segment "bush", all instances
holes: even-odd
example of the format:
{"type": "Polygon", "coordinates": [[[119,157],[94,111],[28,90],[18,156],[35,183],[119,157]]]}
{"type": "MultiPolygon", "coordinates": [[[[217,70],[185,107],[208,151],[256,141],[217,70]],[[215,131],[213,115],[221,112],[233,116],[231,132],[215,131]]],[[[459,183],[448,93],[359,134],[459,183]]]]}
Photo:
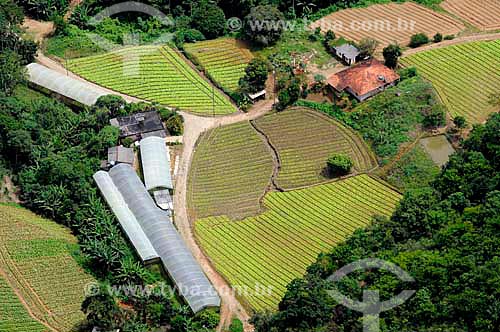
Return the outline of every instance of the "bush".
{"type": "Polygon", "coordinates": [[[219,36],[223,35],[226,25],[226,20],[225,15],[221,8],[214,4],[210,3],[207,1],[201,1],[195,8],[193,12],[192,19],[192,23],[193,27],[199,31],[208,38],[215,38],[219,36]]]}
{"type": "Polygon", "coordinates": [[[440,33],[436,33],[433,37],[433,42],[436,43],[441,42],[443,39],[443,35],[440,33]]]}
{"type": "Polygon", "coordinates": [[[238,318],[233,318],[233,319],[230,325],[229,330],[231,332],[242,332],[244,331],[243,324],[238,318]]]}
{"type": "Polygon", "coordinates": [[[202,311],[196,315],[194,321],[200,323],[201,327],[208,329],[213,329],[217,327],[219,323],[220,319],[220,315],[213,309],[207,309],[202,311]]]}
{"type": "Polygon", "coordinates": [[[249,93],[254,93],[263,90],[265,87],[265,83],[267,79],[268,75],[268,64],[266,60],[259,58],[254,58],[250,62],[245,69],[245,76],[240,79],[239,83],[239,87],[242,92],[249,93]]]}
{"type": "Polygon", "coordinates": [[[458,128],[465,128],[467,126],[467,122],[465,118],[462,116],[458,116],[453,119],[453,121],[454,125],[458,128]]]}
{"type": "Polygon", "coordinates": [[[456,37],[453,35],[446,35],[445,37],[444,35],[444,40],[452,40],[456,37]]]}
{"type": "Polygon", "coordinates": [[[390,68],[396,68],[398,61],[399,56],[402,54],[400,46],[397,44],[391,44],[389,45],[383,49],[383,56],[385,61],[385,65],[390,68]]]}
{"type": "Polygon", "coordinates": [[[409,45],[409,47],[415,48],[428,43],[429,41],[429,39],[427,35],[423,33],[417,33],[419,34],[414,34],[411,38],[409,45]]]}
{"type": "Polygon", "coordinates": [[[344,175],[349,174],[353,165],[353,163],[350,157],[346,155],[342,154],[333,154],[328,158],[327,162],[327,166],[329,173],[333,176],[340,176],[344,175]]]}
{"type": "Polygon", "coordinates": [[[169,133],[174,136],[182,135],[183,131],[183,117],[179,114],[175,112],[165,123],[166,128],[169,133]]]}
{"type": "Polygon", "coordinates": [[[400,74],[400,79],[403,80],[417,76],[417,71],[416,67],[407,67],[409,68],[405,68],[398,71],[399,76],[400,74]]]}
{"type": "Polygon", "coordinates": [[[325,37],[324,41],[325,45],[329,42],[334,40],[336,39],[336,35],[335,34],[332,30],[328,30],[325,35],[325,37]]]}
{"type": "Polygon", "coordinates": [[[357,46],[360,51],[360,57],[372,56],[379,44],[380,43],[376,40],[371,38],[363,38],[359,43],[357,46]]]}
{"type": "Polygon", "coordinates": [[[114,117],[121,115],[125,115],[123,113],[124,108],[127,103],[121,96],[113,95],[106,95],[98,98],[94,106],[98,108],[104,108],[108,109],[111,113],[111,116],[114,117]]]}
{"type": "Polygon", "coordinates": [[[422,123],[424,127],[431,128],[439,127],[445,124],[446,122],[446,114],[442,106],[440,105],[434,105],[424,116],[422,123]]]}

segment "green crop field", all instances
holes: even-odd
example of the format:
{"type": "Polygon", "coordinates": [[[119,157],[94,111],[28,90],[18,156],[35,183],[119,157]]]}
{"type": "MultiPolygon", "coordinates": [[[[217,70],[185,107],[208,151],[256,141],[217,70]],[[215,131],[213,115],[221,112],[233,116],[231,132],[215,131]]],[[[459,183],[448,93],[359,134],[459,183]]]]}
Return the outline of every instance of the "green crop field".
{"type": "MultiPolygon", "coordinates": [[[[84,297],[85,286],[94,279],[85,273],[72,256],[73,252],[78,248],[76,240],[67,229],[51,221],[39,217],[29,211],[16,206],[0,204],[0,237],[2,241],[0,245],[0,269],[5,272],[5,277],[20,293],[34,315],[41,321],[45,322],[57,330],[64,331],[69,331],[83,320],[85,315],[79,310],[84,297]]],[[[16,319],[21,319],[23,313],[18,313],[16,319]]],[[[38,331],[35,323],[33,331],[38,331]]],[[[3,315],[0,315],[0,328],[2,319],[3,315]]],[[[31,329],[20,330],[18,331],[31,331],[31,329]]],[[[26,320],[26,324],[33,324],[26,320]]]]}
{"type": "Polygon", "coordinates": [[[195,224],[195,233],[202,247],[214,264],[216,268],[230,283],[233,287],[249,291],[240,295],[254,310],[275,309],[283,295],[287,284],[295,278],[302,276],[306,268],[314,261],[320,252],[329,250],[332,246],[341,242],[356,229],[367,226],[374,215],[391,215],[401,196],[384,184],[366,175],[359,175],[344,180],[288,192],[273,192],[265,196],[264,202],[268,210],[262,214],[239,221],[233,221],[226,217],[211,217],[198,220],[195,224]],[[269,290],[269,285],[273,290],[269,292],[255,292],[256,286],[269,290]]]}
{"type": "Polygon", "coordinates": [[[188,201],[190,214],[195,218],[217,215],[225,215],[235,218],[240,218],[257,213],[260,209],[259,200],[264,194],[265,190],[269,183],[273,168],[272,156],[263,140],[247,121],[237,124],[216,128],[203,134],[196,149],[193,159],[191,170],[188,181],[188,201]]]}
{"type": "Polygon", "coordinates": [[[239,79],[244,76],[246,67],[253,57],[253,55],[244,43],[233,38],[222,38],[218,39],[187,44],[183,45],[185,50],[195,62],[202,66],[209,77],[218,84],[225,89],[235,91],[238,87],[239,79]]]}
{"type": "Polygon", "coordinates": [[[350,156],[354,163],[354,171],[366,171],[373,168],[377,165],[376,158],[369,148],[357,134],[325,115],[310,109],[296,108],[263,117],[256,120],[254,124],[268,136],[271,143],[277,150],[281,161],[281,167],[277,179],[278,186],[286,189],[315,184],[328,180],[325,167],[328,156],[334,153],[342,153],[350,156]]]}
{"type": "Polygon", "coordinates": [[[0,276],[0,331],[11,332],[43,332],[50,331],[45,326],[31,317],[14,292],[6,280],[0,276]]]}
{"type": "Polygon", "coordinates": [[[491,94],[500,91],[500,40],[490,41],[474,42],[450,46],[418,53],[402,58],[401,63],[406,66],[415,66],[421,74],[432,82],[452,116],[463,116],[471,123],[479,123],[485,120],[489,114],[495,110],[495,106],[489,104],[488,100],[491,94]]]}
{"type": "Polygon", "coordinates": [[[125,48],[109,53],[70,60],[67,64],[70,70],[90,81],[128,95],[169,106],[178,107],[183,110],[201,114],[228,114],[236,111],[235,106],[231,104],[230,100],[221,93],[215,89],[184,61],[184,59],[169,46],[138,46],[125,48]]]}

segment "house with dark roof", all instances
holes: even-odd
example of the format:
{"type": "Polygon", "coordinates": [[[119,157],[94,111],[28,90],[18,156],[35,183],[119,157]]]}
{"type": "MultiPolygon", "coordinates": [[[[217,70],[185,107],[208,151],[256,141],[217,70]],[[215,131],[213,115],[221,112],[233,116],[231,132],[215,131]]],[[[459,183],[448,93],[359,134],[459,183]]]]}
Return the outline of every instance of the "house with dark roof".
{"type": "Polygon", "coordinates": [[[385,66],[379,61],[375,59],[370,59],[332,75],[327,79],[327,85],[333,89],[336,94],[339,94],[345,91],[351,95],[359,101],[363,101],[396,84],[400,77],[395,71],[385,66]]]}
{"type": "Polygon", "coordinates": [[[354,46],[350,44],[346,43],[339,46],[334,47],[333,50],[336,56],[342,60],[344,62],[349,65],[352,65],[356,63],[357,59],[360,54],[360,51],[354,46]]]}
{"type": "Polygon", "coordinates": [[[137,113],[116,118],[110,120],[110,125],[120,128],[120,138],[130,138],[136,140],[151,136],[155,136],[165,138],[166,134],[164,125],[157,111],[151,111],[147,112],[137,113]]]}

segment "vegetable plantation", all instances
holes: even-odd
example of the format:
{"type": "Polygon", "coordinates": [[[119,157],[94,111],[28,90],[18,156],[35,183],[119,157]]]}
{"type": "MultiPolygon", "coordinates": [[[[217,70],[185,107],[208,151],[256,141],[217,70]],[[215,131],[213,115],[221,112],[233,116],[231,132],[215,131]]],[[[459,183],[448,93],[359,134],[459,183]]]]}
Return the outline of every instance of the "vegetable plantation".
{"type": "Polygon", "coordinates": [[[401,63],[406,66],[415,66],[422,75],[431,81],[446,106],[453,117],[463,116],[471,123],[479,123],[484,121],[490,113],[496,109],[489,102],[490,95],[500,90],[500,59],[498,55],[500,51],[500,40],[490,41],[474,42],[450,46],[418,53],[401,59],[401,63]]]}
{"type": "Polygon", "coordinates": [[[193,60],[195,62],[202,66],[209,77],[223,88],[234,92],[238,87],[239,79],[244,76],[246,67],[253,57],[253,55],[243,42],[237,40],[232,38],[222,38],[214,40],[204,41],[184,45],[184,48],[193,60]]]}
{"type": "Polygon", "coordinates": [[[188,182],[188,207],[193,219],[216,215],[226,215],[233,218],[242,218],[259,212],[259,201],[269,183],[273,168],[272,157],[263,140],[247,121],[237,124],[216,128],[204,133],[200,139],[194,155],[188,182]]]}
{"type": "Polygon", "coordinates": [[[5,279],[3,279],[0,274],[0,331],[17,332],[24,332],[28,331],[33,332],[44,332],[49,331],[46,327],[32,318],[29,314],[5,279]]]}
{"type": "Polygon", "coordinates": [[[202,247],[211,259],[219,272],[223,274],[233,287],[243,290],[239,295],[255,310],[276,309],[290,281],[303,275],[306,269],[316,258],[319,253],[330,250],[332,246],[343,241],[358,228],[368,225],[374,215],[391,215],[401,196],[383,183],[367,175],[359,175],[348,179],[304,189],[285,192],[274,192],[265,196],[264,203],[268,210],[262,214],[239,221],[233,221],[227,217],[211,217],[198,220],[195,224],[195,233],[202,247]]]}
{"type": "Polygon", "coordinates": [[[182,57],[169,46],[149,46],[128,47],[109,53],[76,59],[68,60],[68,68],[88,80],[122,93],[146,100],[159,103],[163,105],[177,107],[183,110],[201,114],[228,114],[237,110],[221,92],[214,88],[186,63],[182,57]]]}
{"type": "Polygon", "coordinates": [[[326,159],[333,153],[340,153],[348,155],[354,163],[354,171],[361,172],[374,168],[377,164],[375,156],[361,138],[354,132],[327,116],[316,111],[303,108],[297,108],[263,117],[255,121],[256,126],[267,135],[272,145],[277,149],[282,164],[277,179],[277,184],[281,187],[286,189],[315,184],[328,180],[328,174],[326,174],[326,159]]]}
{"type": "MultiPolygon", "coordinates": [[[[72,256],[78,247],[76,240],[65,228],[19,207],[10,205],[0,205],[0,236],[3,242],[0,248],[0,269],[6,272],[6,277],[20,292],[31,311],[37,318],[58,330],[69,331],[82,321],[85,315],[79,310],[84,297],[85,286],[94,279],[85,273],[72,256]]],[[[22,331],[31,331],[31,329],[26,329],[22,331]]]]}

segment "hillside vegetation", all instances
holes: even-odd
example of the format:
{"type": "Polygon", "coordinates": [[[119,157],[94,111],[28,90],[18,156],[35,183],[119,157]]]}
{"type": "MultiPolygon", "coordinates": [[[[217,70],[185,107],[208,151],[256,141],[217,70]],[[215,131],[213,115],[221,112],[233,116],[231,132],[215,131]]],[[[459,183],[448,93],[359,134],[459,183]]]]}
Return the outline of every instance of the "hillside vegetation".
{"type": "Polygon", "coordinates": [[[217,270],[237,289],[242,289],[244,293],[239,296],[254,310],[275,310],[290,281],[303,275],[307,266],[313,262],[318,254],[345,240],[358,228],[367,226],[375,215],[390,215],[400,198],[399,194],[382,183],[366,175],[358,175],[344,180],[300,190],[285,192],[273,192],[265,196],[264,203],[268,210],[262,214],[239,221],[234,221],[227,217],[211,217],[198,220],[195,224],[196,235],[203,249],[213,262],[217,270]]]}
{"type": "Polygon", "coordinates": [[[0,276],[4,276],[6,280],[0,279],[0,288],[5,297],[0,297],[0,311],[9,313],[0,317],[0,330],[12,332],[17,331],[44,331],[48,329],[27,316],[27,312],[13,293],[7,290],[7,284],[16,288],[37,319],[44,322],[60,331],[69,331],[82,322],[84,316],[80,309],[85,293],[85,286],[94,280],[91,276],[85,273],[72,256],[78,251],[77,241],[66,228],[17,206],[0,204],[0,236],[2,240],[0,247],[0,276]],[[11,326],[5,330],[1,326],[11,326]]]}

